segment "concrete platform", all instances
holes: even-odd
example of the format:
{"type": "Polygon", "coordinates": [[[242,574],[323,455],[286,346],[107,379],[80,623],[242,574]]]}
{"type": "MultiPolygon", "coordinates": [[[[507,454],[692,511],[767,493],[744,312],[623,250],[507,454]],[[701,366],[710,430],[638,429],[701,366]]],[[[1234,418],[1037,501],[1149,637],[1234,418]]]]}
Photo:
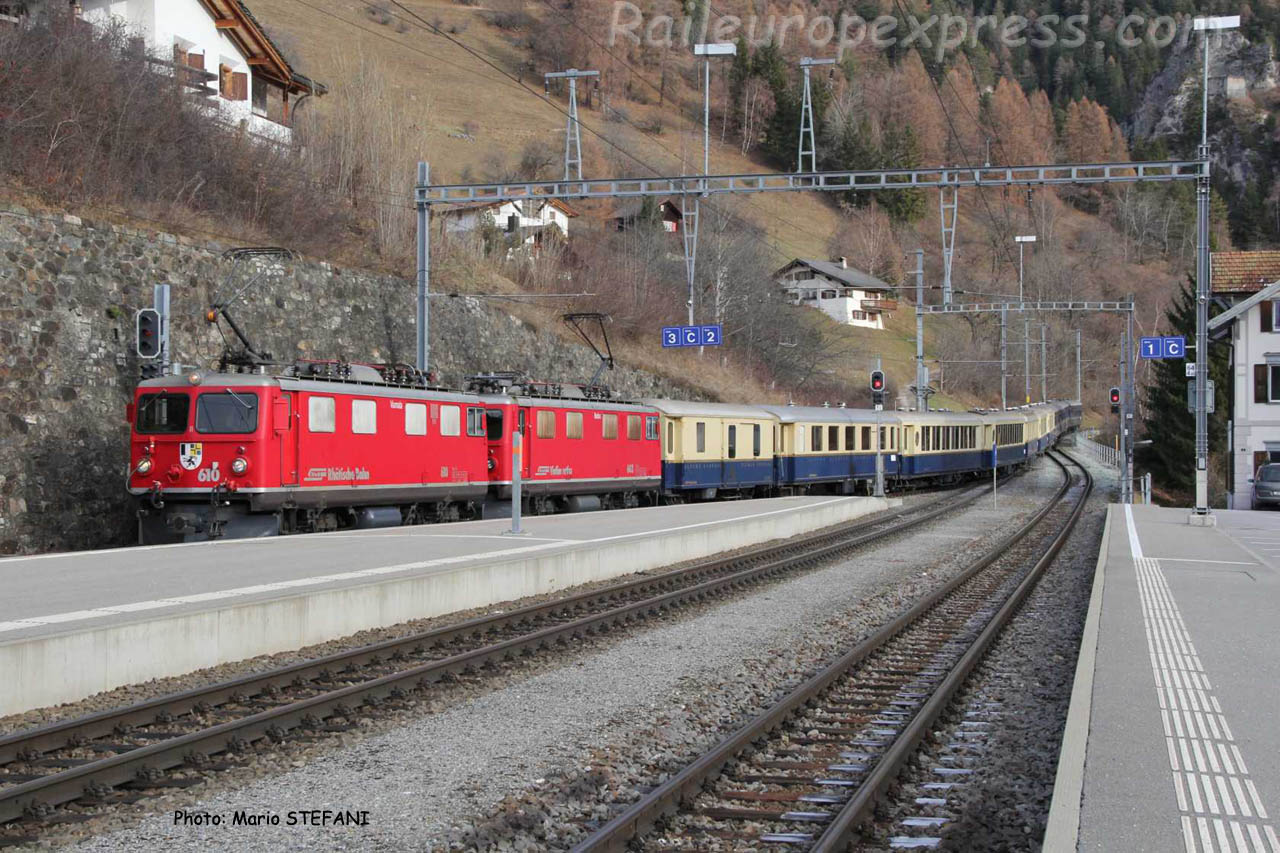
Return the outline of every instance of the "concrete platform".
{"type": "Polygon", "coordinates": [[[1280,514],[1220,510],[1216,527],[1189,526],[1187,510],[1112,505],[1109,511],[1076,677],[1044,849],[1050,851],[1234,851],[1280,853],[1275,821],[1280,807],[1280,514]]]}
{"type": "Polygon", "coordinates": [[[901,500],[857,497],[794,497],[527,518],[524,537],[503,535],[511,521],[502,519],[407,528],[131,548],[0,559],[0,715],[74,700],[111,688],[334,639],[360,631],[536,595],[809,532],[901,504],[901,500]]]}

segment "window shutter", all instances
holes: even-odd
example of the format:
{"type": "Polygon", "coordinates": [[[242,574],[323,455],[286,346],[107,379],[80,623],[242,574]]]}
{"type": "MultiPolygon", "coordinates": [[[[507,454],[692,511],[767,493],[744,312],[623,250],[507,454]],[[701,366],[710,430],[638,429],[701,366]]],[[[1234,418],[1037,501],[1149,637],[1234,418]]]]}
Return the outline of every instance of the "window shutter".
{"type": "Polygon", "coordinates": [[[205,54],[188,53],[187,56],[187,63],[189,67],[202,71],[205,69],[205,54]]]}
{"type": "Polygon", "coordinates": [[[1254,402],[1259,403],[1264,403],[1268,402],[1268,366],[1265,364],[1256,364],[1254,367],[1254,402]]]}
{"type": "Polygon", "coordinates": [[[232,74],[233,88],[232,100],[244,101],[248,99],[248,73],[236,72],[232,74]]]}
{"type": "Polygon", "coordinates": [[[1274,331],[1273,330],[1274,303],[1270,301],[1266,301],[1261,304],[1260,319],[1260,330],[1265,333],[1274,331]]]}

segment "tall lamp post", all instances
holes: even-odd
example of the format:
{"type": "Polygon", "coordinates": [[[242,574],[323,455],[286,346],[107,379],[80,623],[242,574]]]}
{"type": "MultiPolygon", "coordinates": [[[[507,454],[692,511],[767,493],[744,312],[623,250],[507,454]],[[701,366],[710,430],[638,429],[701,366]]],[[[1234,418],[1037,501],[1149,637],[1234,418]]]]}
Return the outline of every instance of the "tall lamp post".
{"type": "MultiPolygon", "coordinates": [[[[697,247],[697,235],[700,209],[699,196],[695,196],[691,207],[687,202],[682,213],[681,228],[684,242],[688,292],[687,297],[688,323],[694,325],[694,295],[697,247]]],[[[704,163],[703,176],[709,175],[709,113],[710,91],[710,58],[720,56],[736,56],[736,44],[731,42],[724,43],[696,43],[693,49],[694,55],[704,57],[704,163]]]]}
{"type": "Polygon", "coordinates": [[[1211,294],[1209,236],[1210,202],[1210,153],[1208,141],[1208,93],[1210,32],[1239,28],[1241,19],[1238,15],[1196,18],[1193,29],[1204,32],[1202,91],[1202,137],[1198,151],[1203,171],[1197,181],[1197,261],[1195,413],[1195,504],[1191,518],[1194,524],[1214,524],[1208,499],[1208,412],[1207,389],[1208,359],[1208,305],[1211,294]]]}

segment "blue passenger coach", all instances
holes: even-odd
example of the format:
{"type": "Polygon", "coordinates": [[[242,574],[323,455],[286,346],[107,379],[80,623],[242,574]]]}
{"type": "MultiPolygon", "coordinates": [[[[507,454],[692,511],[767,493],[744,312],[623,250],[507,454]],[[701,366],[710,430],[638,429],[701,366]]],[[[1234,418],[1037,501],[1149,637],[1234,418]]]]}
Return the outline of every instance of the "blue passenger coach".
{"type": "Polygon", "coordinates": [[[896,477],[899,470],[902,429],[900,413],[857,409],[766,405],[759,407],[778,419],[775,447],[775,480],[781,490],[826,485],[846,494],[854,492],[856,481],[869,481],[875,477],[876,431],[878,425],[885,475],[889,479],[896,477]]]}
{"type": "Polygon", "coordinates": [[[701,500],[714,498],[721,491],[765,495],[771,493],[774,483],[774,446],[776,418],[759,407],[725,404],[662,400],[644,400],[660,412],[660,430],[662,438],[662,486],[666,494],[701,500]]]}

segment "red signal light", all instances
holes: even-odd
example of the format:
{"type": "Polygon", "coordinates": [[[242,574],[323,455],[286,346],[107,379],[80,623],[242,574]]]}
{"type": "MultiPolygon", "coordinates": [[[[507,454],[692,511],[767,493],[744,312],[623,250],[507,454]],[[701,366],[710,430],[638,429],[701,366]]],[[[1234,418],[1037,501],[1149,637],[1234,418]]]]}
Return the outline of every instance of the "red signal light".
{"type": "Polygon", "coordinates": [[[1110,390],[1110,402],[1114,404],[1120,403],[1121,396],[1118,388],[1112,387],[1110,390]]]}

